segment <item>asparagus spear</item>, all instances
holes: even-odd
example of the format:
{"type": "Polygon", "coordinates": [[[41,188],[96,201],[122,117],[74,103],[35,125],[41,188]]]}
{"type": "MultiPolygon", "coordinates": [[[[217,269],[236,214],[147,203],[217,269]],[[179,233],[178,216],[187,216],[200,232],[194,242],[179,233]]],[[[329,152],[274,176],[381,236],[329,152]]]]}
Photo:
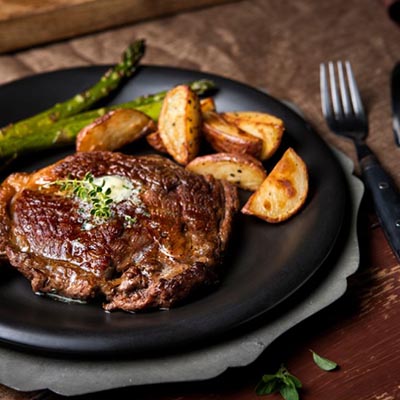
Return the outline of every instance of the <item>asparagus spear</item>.
{"type": "MultiPolygon", "coordinates": [[[[153,94],[142,96],[128,102],[119,104],[82,113],[69,120],[70,121],[88,120],[92,118],[96,118],[103,115],[108,111],[119,108],[130,108],[137,109],[149,115],[152,119],[157,120],[160,111],[158,107],[161,105],[168,91],[169,90],[166,90],[153,94]]],[[[214,82],[202,78],[201,80],[193,81],[187,84],[197,95],[201,95],[215,88],[214,82]]],[[[66,120],[65,124],[69,124],[66,120]]]]}
{"type": "MultiPolygon", "coordinates": [[[[0,136],[0,158],[12,157],[25,152],[30,151],[49,148],[58,145],[73,143],[80,130],[108,111],[119,108],[132,108],[143,112],[155,120],[157,120],[162,107],[162,103],[167,91],[163,91],[155,94],[139,97],[129,102],[102,108],[78,114],[61,120],[51,125],[44,129],[37,129],[25,135],[10,135],[0,136]]],[[[188,84],[199,96],[216,87],[213,82],[206,80],[199,80],[188,84]]]]}
{"type": "Polygon", "coordinates": [[[4,149],[3,141],[8,142],[9,139],[21,142],[25,140],[31,143],[32,139],[29,136],[37,131],[43,131],[48,127],[60,120],[77,114],[88,109],[95,103],[106,96],[113,90],[118,87],[123,79],[130,76],[135,70],[136,66],[143,55],[145,50],[145,45],[143,40],[138,40],[132,44],[125,50],[119,63],[107,71],[97,83],[87,90],[61,103],[57,104],[51,108],[29,118],[7,126],[0,130],[0,159],[10,153],[4,149]]]}

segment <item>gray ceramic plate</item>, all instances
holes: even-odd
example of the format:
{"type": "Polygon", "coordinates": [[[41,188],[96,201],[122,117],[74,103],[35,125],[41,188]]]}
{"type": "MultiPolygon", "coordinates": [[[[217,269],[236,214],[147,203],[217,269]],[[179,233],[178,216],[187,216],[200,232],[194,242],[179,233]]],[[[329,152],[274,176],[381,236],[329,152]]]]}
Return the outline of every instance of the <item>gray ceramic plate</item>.
{"type": "MultiPolygon", "coordinates": [[[[244,329],[249,322],[271,311],[308,281],[320,267],[330,268],[324,261],[331,252],[341,230],[349,203],[348,192],[344,173],[332,151],[310,128],[305,121],[283,103],[249,86],[217,76],[191,71],[161,67],[143,67],[113,99],[114,103],[126,101],[139,95],[157,92],[179,83],[205,78],[214,80],[219,88],[215,98],[218,110],[249,110],[269,112],[282,118],[286,126],[285,139],[277,155],[265,165],[269,171],[287,147],[292,146],[307,163],[310,177],[310,193],[305,207],[295,218],[278,225],[271,225],[257,219],[238,215],[224,267],[225,273],[219,286],[214,290],[169,311],[137,314],[118,312],[110,314],[104,313],[98,304],[81,305],[60,303],[47,298],[34,296],[27,281],[11,269],[3,269],[0,284],[0,340],[11,345],[33,350],[76,355],[97,355],[137,353],[149,355],[164,353],[173,348],[190,348],[212,344],[225,335],[244,329]]],[[[59,71],[35,76],[8,84],[0,88],[1,126],[36,112],[72,95],[93,83],[105,71],[103,66],[59,71]]],[[[13,166],[18,170],[33,170],[56,160],[72,150],[34,154],[13,166]]],[[[135,153],[148,151],[144,145],[135,153]]]]}

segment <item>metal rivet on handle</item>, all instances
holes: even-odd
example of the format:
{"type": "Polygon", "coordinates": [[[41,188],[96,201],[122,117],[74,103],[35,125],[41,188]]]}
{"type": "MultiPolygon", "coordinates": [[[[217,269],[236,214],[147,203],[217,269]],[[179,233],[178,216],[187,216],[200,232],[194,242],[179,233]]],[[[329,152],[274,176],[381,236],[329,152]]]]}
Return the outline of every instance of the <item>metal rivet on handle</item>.
{"type": "Polygon", "coordinates": [[[389,185],[388,184],[387,182],[380,182],[378,185],[379,189],[384,190],[382,189],[387,189],[389,185]]]}

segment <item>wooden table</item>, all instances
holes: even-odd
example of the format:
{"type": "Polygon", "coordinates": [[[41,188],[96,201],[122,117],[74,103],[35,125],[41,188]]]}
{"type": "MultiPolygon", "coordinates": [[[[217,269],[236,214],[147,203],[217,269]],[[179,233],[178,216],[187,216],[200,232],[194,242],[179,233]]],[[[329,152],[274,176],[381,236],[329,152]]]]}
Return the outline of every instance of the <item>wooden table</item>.
{"type": "MultiPolygon", "coordinates": [[[[386,16],[384,7],[379,1],[347,0],[283,2],[279,0],[247,0],[142,23],[0,57],[0,81],[4,82],[34,73],[72,66],[114,62],[125,45],[134,37],[146,37],[149,48],[145,63],[179,66],[217,73],[259,87],[267,88],[272,95],[293,101],[304,111],[308,119],[324,138],[354,158],[354,151],[351,144],[338,139],[329,133],[321,115],[318,90],[318,64],[323,61],[348,58],[352,62],[370,117],[369,143],[400,187],[400,149],[395,147],[391,130],[389,84],[390,69],[400,56],[400,31],[386,16]]],[[[400,314],[397,309],[400,302],[400,266],[390,249],[376,220],[369,197],[363,201],[360,213],[360,232],[361,264],[357,273],[350,278],[348,291],[339,301],[288,332],[271,345],[256,362],[247,367],[230,370],[215,379],[205,382],[148,386],[111,391],[105,394],[104,398],[173,400],[222,399],[255,399],[254,386],[264,373],[272,373],[282,361],[303,383],[301,399],[316,400],[391,400],[400,398],[400,314]],[[310,348],[340,363],[340,369],[330,373],[319,370],[312,361],[310,348]]],[[[50,392],[21,393],[0,386],[0,399],[58,399],[63,398],[50,392]]],[[[82,399],[99,399],[100,394],[78,397],[82,399]]]]}

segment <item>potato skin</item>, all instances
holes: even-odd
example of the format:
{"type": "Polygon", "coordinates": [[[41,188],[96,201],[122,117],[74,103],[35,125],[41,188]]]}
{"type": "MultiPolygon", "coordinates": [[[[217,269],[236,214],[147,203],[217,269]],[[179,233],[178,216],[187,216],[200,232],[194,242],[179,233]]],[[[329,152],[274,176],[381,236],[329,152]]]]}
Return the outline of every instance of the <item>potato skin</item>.
{"type": "Polygon", "coordinates": [[[206,97],[208,98],[201,99],[200,102],[200,106],[202,113],[213,111],[214,113],[216,110],[216,105],[213,98],[211,97],[206,97]]]}
{"type": "Polygon", "coordinates": [[[201,175],[212,175],[214,178],[226,180],[244,190],[255,191],[262,183],[267,175],[262,163],[258,160],[251,156],[242,154],[226,153],[215,153],[196,158],[187,165],[185,168],[201,175]]]}
{"type": "MultiPolygon", "coordinates": [[[[155,149],[157,151],[161,153],[168,154],[168,152],[161,138],[159,131],[156,131],[146,136],[146,139],[149,145],[155,149]]],[[[211,96],[206,98],[200,100],[200,108],[202,113],[209,111],[215,111],[216,108],[214,100],[211,96]]]]}
{"type": "Polygon", "coordinates": [[[158,123],[158,127],[161,139],[166,149],[176,162],[185,165],[197,156],[200,146],[200,138],[201,118],[200,103],[197,95],[186,85],[179,85],[168,92],[164,100],[158,123]]]}
{"type": "Polygon", "coordinates": [[[264,181],[259,188],[248,200],[241,211],[242,213],[255,216],[271,223],[276,223],[284,221],[296,214],[306,201],[309,186],[308,179],[308,173],[306,165],[299,155],[290,147],[284,154],[272,171],[264,181]]]}
{"type": "Polygon", "coordinates": [[[142,112],[132,109],[115,109],[98,118],[93,122],[84,128],[78,133],[76,141],[76,149],[78,152],[99,151],[114,151],[144,136],[150,132],[154,131],[156,127],[154,121],[142,112]]]}
{"type": "Polygon", "coordinates": [[[282,120],[272,115],[266,113],[256,112],[243,111],[239,112],[226,112],[221,114],[226,120],[234,124],[240,129],[251,135],[260,138],[263,142],[261,154],[260,156],[261,160],[265,160],[271,157],[277,150],[281,142],[284,131],[284,125],[282,120]]]}
{"type": "Polygon", "coordinates": [[[235,125],[227,121],[220,115],[214,112],[205,112],[203,115],[203,132],[206,139],[217,152],[221,152],[247,154],[256,158],[260,158],[263,143],[261,139],[248,134],[241,130],[235,125]]]}
{"type": "Polygon", "coordinates": [[[156,131],[146,136],[146,139],[149,145],[155,149],[157,151],[164,154],[168,154],[168,152],[161,138],[159,131],[156,131]]]}

